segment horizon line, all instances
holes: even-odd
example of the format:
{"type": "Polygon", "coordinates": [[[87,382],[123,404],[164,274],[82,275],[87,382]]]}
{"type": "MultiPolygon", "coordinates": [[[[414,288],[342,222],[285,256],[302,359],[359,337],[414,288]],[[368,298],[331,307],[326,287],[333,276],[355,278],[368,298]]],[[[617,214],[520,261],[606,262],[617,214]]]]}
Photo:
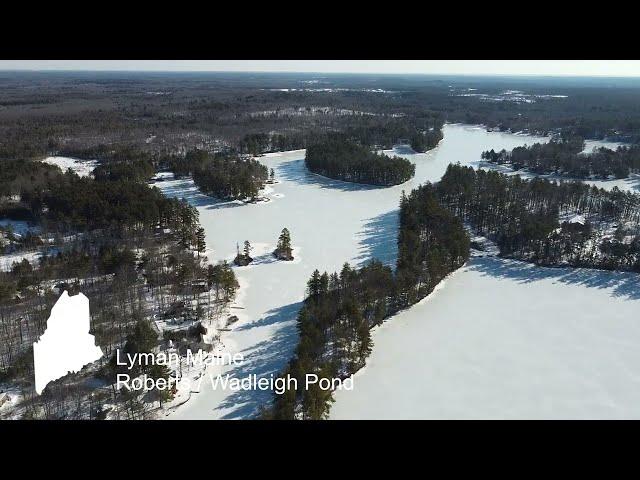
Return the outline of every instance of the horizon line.
{"type": "Polygon", "coordinates": [[[204,70],[140,69],[77,69],[55,68],[14,68],[8,69],[0,68],[0,72],[5,73],[24,72],[43,73],[54,72],[83,73],[206,73],[261,74],[297,74],[320,75],[355,75],[370,76],[374,75],[391,76],[443,76],[466,77],[524,77],[547,78],[585,78],[640,79],[640,74],[634,75],[585,74],[575,73],[560,74],[546,73],[479,73],[427,72],[423,73],[413,72],[365,72],[343,71],[304,71],[282,70],[204,70]]]}

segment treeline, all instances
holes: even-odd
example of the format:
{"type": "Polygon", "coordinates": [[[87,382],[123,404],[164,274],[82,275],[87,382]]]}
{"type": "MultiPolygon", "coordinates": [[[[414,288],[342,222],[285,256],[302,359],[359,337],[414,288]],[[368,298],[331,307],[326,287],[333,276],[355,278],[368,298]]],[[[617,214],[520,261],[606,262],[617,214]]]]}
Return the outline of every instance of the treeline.
{"type": "Polygon", "coordinates": [[[469,93],[460,91],[450,92],[447,101],[437,95],[429,96],[431,110],[442,112],[450,122],[461,122],[471,124],[480,124],[503,131],[522,132],[544,135],[561,132],[567,135],[591,139],[604,139],[636,143],[640,141],[640,117],[637,112],[640,105],[637,86],[619,84],[615,87],[588,81],[521,81],[478,80],[465,83],[464,87],[476,88],[478,93],[499,96],[506,90],[518,89],[530,97],[528,102],[502,101],[493,101],[474,96],[457,96],[456,93],[469,93]],[[567,95],[563,98],[544,97],[550,95],[567,95]]]}
{"type": "Polygon", "coordinates": [[[324,142],[309,146],[306,151],[305,164],[311,172],[335,179],[351,182],[382,186],[398,185],[405,182],[415,175],[415,165],[405,159],[395,156],[391,157],[372,151],[368,148],[349,141],[343,137],[335,135],[327,138],[324,142]]]}
{"type": "MultiPolygon", "coordinates": [[[[344,137],[356,143],[373,148],[384,149],[390,149],[400,141],[408,142],[413,150],[417,152],[424,152],[435,147],[443,137],[442,129],[443,121],[439,116],[426,115],[395,118],[391,115],[382,117],[357,115],[357,121],[352,121],[338,128],[344,137]]],[[[253,155],[257,155],[268,152],[284,151],[307,148],[311,145],[322,142],[335,131],[337,127],[327,129],[301,130],[283,133],[276,132],[268,133],[255,133],[247,134],[239,141],[238,146],[240,153],[247,153],[253,155]]]]}
{"type": "Polygon", "coordinates": [[[541,178],[526,180],[518,177],[451,164],[437,186],[438,196],[442,205],[472,226],[477,233],[495,240],[503,256],[531,261],[543,265],[557,265],[564,264],[583,267],[640,271],[640,195],[618,190],[607,191],[578,182],[563,182],[558,184],[541,178]]]}
{"type": "MultiPolygon", "coordinates": [[[[323,378],[347,377],[363,367],[373,346],[369,330],[400,310],[414,304],[429,294],[444,277],[464,264],[469,254],[469,239],[460,220],[439,205],[434,186],[427,184],[402,197],[400,208],[400,230],[398,238],[399,254],[396,271],[374,259],[357,270],[346,263],[339,274],[315,271],[307,283],[307,296],[296,320],[300,337],[293,359],[282,373],[296,378],[299,385],[304,385],[305,374],[314,373],[323,378]]],[[[332,392],[313,387],[309,389],[290,390],[276,397],[272,407],[263,413],[263,418],[278,419],[321,419],[327,416],[332,400],[332,392]]]]}
{"type": "Polygon", "coordinates": [[[546,144],[537,143],[530,146],[516,147],[510,152],[504,150],[497,152],[493,150],[482,152],[482,159],[498,164],[510,164],[515,170],[524,169],[539,174],[556,174],[578,178],[600,178],[605,179],[612,176],[616,178],[627,178],[630,173],[640,171],[640,146],[620,147],[615,151],[607,148],[599,148],[589,154],[583,154],[584,144],[582,138],[572,137],[566,140],[553,140],[546,144]]]}
{"type": "MultiPolygon", "coordinates": [[[[128,173],[120,175],[111,170],[112,163],[103,167],[95,178],[81,177],[70,171],[62,173],[59,168],[39,161],[24,161],[0,162],[0,212],[3,216],[16,220],[28,219],[36,221],[46,221],[51,230],[86,230],[112,228],[120,231],[130,229],[149,229],[161,226],[172,228],[183,228],[185,219],[192,219],[194,208],[176,199],[166,198],[157,188],[151,188],[142,182],[141,176],[129,172],[138,171],[136,164],[118,166],[119,171],[128,173]]],[[[195,225],[188,225],[189,230],[195,225]]]]}
{"type": "Polygon", "coordinates": [[[202,150],[191,150],[183,157],[173,156],[168,159],[168,166],[176,176],[192,176],[194,181],[203,193],[223,199],[255,199],[269,177],[269,172],[266,166],[254,159],[244,159],[238,156],[232,155],[212,154],[202,150]]]}
{"type": "Polygon", "coordinates": [[[0,161],[0,200],[4,202],[10,201],[11,197],[18,196],[27,191],[31,192],[43,189],[50,185],[53,179],[59,177],[61,173],[59,167],[41,162],[21,160],[17,159],[15,160],[6,160],[0,161]]]}
{"type": "Polygon", "coordinates": [[[0,111],[0,159],[33,158],[51,154],[82,154],[83,150],[94,149],[92,157],[98,159],[115,144],[131,144],[153,152],[175,154],[198,148],[218,151],[227,148],[254,155],[268,151],[304,148],[318,140],[318,135],[334,131],[342,132],[363,145],[387,148],[400,139],[406,139],[419,151],[437,143],[443,121],[482,124],[495,129],[547,134],[562,131],[574,136],[635,142],[640,140],[640,103],[637,86],[616,81],[617,85],[557,80],[457,79],[375,78],[375,85],[386,91],[372,91],[372,78],[325,78],[322,88],[300,88],[301,78],[252,78],[238,75],[231,81],[227,78],[170,78],[102,79],[96,91],[96,79],[48,76],[46,82],[26,75],[1,79],[4,102],[11,106],[0,111]],[[515,89],[521,90],[527,101],[512,101],[503,92],[515,89]],[[498,96],[503,101],[493,101],[488,98],[498,96]]]}
{"type": "Polygon", "coordinates": [[[85,177],[81,178],[71,174],[66,174],[39,198],[31,199],[32,206],[36,201],[47,208],[46,218],[50,221],[76,229],[90,229],[114,227],[118,229],[131,228],[152,228],[158,226],[165,226],[171,228],[185,228],[193,230],[195,226],[193,212],[194,208],[187,204],[176,199],[165,197],[157,188],[151,188],[144,184],[125,179],[104,181],[96,181],[85,177]]]}

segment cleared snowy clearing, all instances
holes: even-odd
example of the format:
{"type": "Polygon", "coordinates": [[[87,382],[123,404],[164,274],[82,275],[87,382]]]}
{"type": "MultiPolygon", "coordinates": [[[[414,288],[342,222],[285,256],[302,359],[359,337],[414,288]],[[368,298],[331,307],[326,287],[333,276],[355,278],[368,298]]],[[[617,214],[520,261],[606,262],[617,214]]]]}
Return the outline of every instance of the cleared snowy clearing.
{"type": "Polygon", "coordinates": [[[11,270],[14,263],[18,263],[24,260],[29,261],[32,265],[37,266],[39,259],[42,257],[43,253],[42,251],[25,251],[9,254],[5,254],[0,256],[0,271],[6,272],[11,270]]]}
{"type": "Polygon", "coordinates": [[[90,175],[99,163],[95,160],[82,160],[66,157],[55,156],[53,157],[49,157],[43,160],[42,162],[58,166],[64,173],[70,168],[77,174],[82,177],[90,175]]]}

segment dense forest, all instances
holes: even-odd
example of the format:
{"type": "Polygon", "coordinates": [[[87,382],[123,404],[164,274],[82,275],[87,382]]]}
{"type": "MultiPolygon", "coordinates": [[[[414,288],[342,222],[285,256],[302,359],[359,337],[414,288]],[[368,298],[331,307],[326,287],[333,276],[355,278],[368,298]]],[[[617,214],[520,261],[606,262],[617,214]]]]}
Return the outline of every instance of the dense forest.
{"type": "Polygon", "coordinates": [[[231,77],[225,74],[138,76],[134,78],[97,74],[70,73],[48,77],[21,75],[0,78],[4,101],[0,101],[0,158],[42,158],[50,154],[102,160],[113,155],[113,151],[127,146],[138,147],[150,153],[183,155],[190,150],[258,155],[266,152],[304,148],[332,132],[342,132],[361,144],[378,148],[389,148],[400,140],[408,141],[416,151],[433,148],[442,137],[443,115],[426,108],[411,93],[385,92],[355,84],[347,87],[321,89],[307,88],[279,89],[282,83],[300,86],[301,80],[278,76],[258,82],[243,75],[231,77]]]}
{"type": "MultiPolygon", "coordinates": [[[[192,223],[195,209],[182,202],[164,197],[158,189],[149,187],[142,181],[144,176],[136,175],[139,170],[137,163],[118,163],[119,174],[110,174],[112,164],[102,165],[97,168],[96,178],[80,177],[71,171],[62,173],[59,168],[42,162],[17,160],[0,162],[0,212],[4,217],[16,220],[28,219],[45,223],[51,230],[64,231],[70,228],[81,230],[104,228],[122,231],[130,229],[151,229],[159,225],[175,226],[179,218],[192,223]]],[[[191,224],[184,228],[192,228],[191,224]]]]}
{"type": "Polygon", "coordinates": [[[211,154],[202,150],[191,150],[183,157],[173,156],[168,161],[169,168],[178,176],[191,175],[195,183],[203,193],[223,199],[249,199],[254,200],[269,177],[269,170],[257,160],[251,158],[243,159],[236,155],[220,154],[211,154]]]}
{"type": "MultiPolygon", "coordinates": [[[[184,200],[170,199],[145,183],[149,171],[138,162],[110,159],[98,166],[96,177],[80,177],[71,171],[63,172],[56,167],[37,161],[21,160],[0,162],[0,210],[4,219],[29,220],[32,225],[27,233],[14,232],[12,226],[0,227],[0,247],[4,255],[14,255],[16,259],[7,271],[0,271],[0,381],[20,386],[22,392],[21,415],[25,418],[119,418],[143,418],[172,397],[170,391],[155,391],[148,395],[118,392],[110,387],[114,374],[110,361],[118,348],[141,353],[165,344],[167,339],[160,338],[151,318],[164,319],[168,312],[180,311],[188,328],[171,338],[177,348],[200,344],[202,333],[220,321],[238,286],[234,273],[226,263],[211,265],[201,253],[205,251],[204,232],[198,222],[198,211],[184,200]],[[73,294],[81,290],[90,300],[91,331],[105,355],[97,365],[51,383],[40,396],[34,396],[32,343],[43,333],[51,309],[64,289],[73,294]],[[103,385],[89,388],[89,383],[103,385]]],[[[154,369],[146,374],[168,378],[169,371],[154,369]]]]}
{"type": "Polygon", "coordinates": [[[556,174],[576,178],[624,178],[640,170],[640,146],[620,147],[615,151],[605,148],[599,148],[591,153],[581,153],[584,148],[583,138],[571,137],[565,139],[553,140],[545,144],[536,143],[530,146],[516,147],[510,152],[503,150],[497,153],[493,150],[482,152],[482,159],[497,164],[509,164],[514,170],[525,169],[537,174],[556,174]]]}
{"type": "Polygon", "coordinates": [[[501,255],[535,262],[542,265],[568,265],[593,268],[640,271],[640,195],[618,190],[607,191],[579,182],[556,183],[538,178],[527,181],[516,175],[506,175],[493,171],[476,170],[458,165],[450,165],[436,188],[441,204],[457,216],[470,224],[477,233],[495,240],[501,255]]]}
{"type": "MultiPolygon", "coordinates": [[[[390,149],[400,141],[407,142],[415,152],[424,152],[435,147],[443,137],[442,130],[443,121],[438,117],[414,118],[397,118],[362,116],[352,125],[348,125],[341,130],[344,137],[363,145],[380,149],[390,149]]],[[[328,136],[334,135],[332,131],[319,130],[315,131],[289,132],[267,134],[265,133],[247,134],[239,143],[240,152],[255,155],[267,152],[285,151],[306,148],[311,145],[321,142],[328,136]]]]}
{"type": "MultiPolygon", "coordinates": [[[[468,258],[470,241],[461,221],[439,205],[434,185],[427,184],[402,197],[400,208],[400,229],[398,239],[399,254],[396,271],[374,259],[359,269],[345,264],[339,274],[314,271],[307,284],[307,296],[297,318],[297,323],[300,339],[294,356],[281,376],[290,375],[298,380],[298,385],[303,385],[306,373],[314,373],[323,378],[347,377],[363,367],[373,346],[369,330],[400,310],[414,304],[429,294],[444,277],[464,264],[468,258]]],[[[325,419],[333,400],[331,392],[313,386],[309,389],[289,390],[275,398],[272,408],[263,411],[263,418],[280,419],[325,419]]]]}
{"type": "Polygon", "coordinates": [[[415,165],[409,161],[397,156],[390,157],[381,153],[373,152],[368,148],[351,142],[340,136],[333,136],[328,138],[324,142],[308,146],[306,151],[305,164],[311,172],[331,178],[350,182],[381,186],[397,185],[405,182],[415,175],[415,165]]]}
{"type": "Polygon", "coordinates": [[[101,160],[122,146],[139,147],[150,153],[183,155],[194,148],[210,151],[258,154],[265,152],[305,148],[333,132],[342,132],[353,141],[372,148],[389,148],[400,140],[407,141],[418,152],[434,147],[442,136],[443,122],[483,123],[487,128],[545,134],[561,132],[573,136],[634,142],[640,140],[638,85],[622,80],[611,81],[605,85],[587,80],[559,79],[411,77],[359,75],[347,76],[333,75],[277,74],[256,76],[225,73],[138,75],[75,72],[42,74],[27,72],[0,77],[3,98],[0,102],[0,159],[39,158],[54,154],[101,160]]]}

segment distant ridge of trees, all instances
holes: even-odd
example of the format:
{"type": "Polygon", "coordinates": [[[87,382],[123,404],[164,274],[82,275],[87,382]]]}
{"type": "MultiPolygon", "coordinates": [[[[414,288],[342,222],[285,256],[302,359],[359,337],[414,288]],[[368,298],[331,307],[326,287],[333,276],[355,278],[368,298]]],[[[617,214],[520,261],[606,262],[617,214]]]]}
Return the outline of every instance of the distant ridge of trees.
{"type": "MultiPolygon", "coordinates": [[[[357,117],[358,121],[337,131],[345,137],[359,144],[373,148],[386,149],[391,149],[399,139],[406,139],[415,152],[425,152],[437,146],[443,136],[442,128],[443,124],[442,119],[436,116],[423,115],[415,117],[368,117],[363,115],[357,117]]],[[[323,141],[328,136],[335,135],[336,131],[311,130],[309,131],[297,131],[285,133],[254,133],[246,134],[238,143],[239,152],[254,155],[272,152],[301,149],[323,141]]]]}
{"type": "Polygon", "coordinates": [[[553,140],[545,144],[536,143],[530,146],[517,147],[510,151],[502,150],[498,152],[492,150],[483,152],[481,158],[495,164],[510,164],[514,170],[524,169],[539,174],[555,174],[582,179],[593,177],[605,179],[612,176],[616,178],[626,178],[631,173],[640,171],[640,144],[627,147],[620,147],[616,150],[601,147],[588,154],[581,153],[584,149],[584,140],[579,137],[571,137],[563,140],[553,140]]]}
{"type": "Polygon", "coordinates": [[[331,136],[321,143],[309,146],[306,151],[305,164],[310,171],[327,177],[344,181],[380,186],[389,186],[404,183],[415,175],[415,166],[410,161],[396,156],[390,157],[386,155],[370,151],[367,147],[356,144],[340,136],[331,136]]]}

